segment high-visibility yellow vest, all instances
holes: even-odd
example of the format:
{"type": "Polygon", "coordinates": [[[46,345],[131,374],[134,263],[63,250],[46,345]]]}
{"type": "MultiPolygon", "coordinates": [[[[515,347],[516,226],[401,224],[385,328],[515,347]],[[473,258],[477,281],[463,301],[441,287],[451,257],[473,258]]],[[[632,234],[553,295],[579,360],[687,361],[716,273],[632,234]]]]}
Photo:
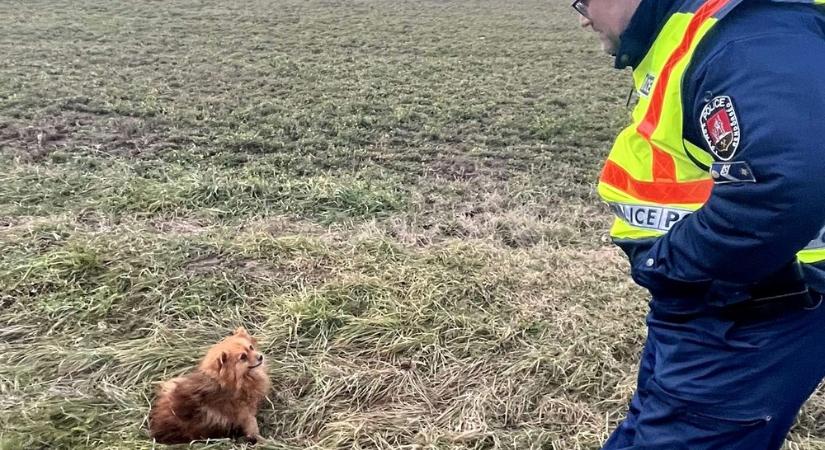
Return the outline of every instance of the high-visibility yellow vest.
{"type": "MultiPolygon", "coordinates": [[[[694,8],[675,13],[669,18],[646,55],[633,72],[634,84],[640,99],[632,114],[633,123],[619,134],[605,164],[598,185],[598,193],[611,207],[617,216],[611,229],[611,237],[622,240],[653,238],[665,234],[673,225],[701,207],[708,198],[713,186],[713,178],[706,168],[714,162],[711,155],[683,138],[682,79],[699,43],[720,19],[744,0],[708,0],[695,2],[694,8]]],[[[798,259],[804,263],[825,262],[825,228],[807,247],[798,253],[798,259]]],[[[810,1],[806,3],[825,4],[825,0],[810,1]]]]}

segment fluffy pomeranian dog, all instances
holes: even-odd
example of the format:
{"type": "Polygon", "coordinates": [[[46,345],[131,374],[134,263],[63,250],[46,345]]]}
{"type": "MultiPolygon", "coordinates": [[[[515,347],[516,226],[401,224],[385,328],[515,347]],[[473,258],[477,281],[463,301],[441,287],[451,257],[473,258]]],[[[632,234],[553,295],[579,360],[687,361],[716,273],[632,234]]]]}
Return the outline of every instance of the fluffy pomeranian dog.
{"type": "Polygon", "coordinates": [[[234,333],[210,348],[197,369],[192,373],[166,381],[159,386],[156,399],[149,414],[149,429],[151,437],[160,443],[187,443],[194,440],[243,437],[254,443],[261,439],[256,417],[259,405],[270,389],[270,383],[264,362],[264,356],[257,351],[257,341],[243,328],[237,328],[234,333]]]}

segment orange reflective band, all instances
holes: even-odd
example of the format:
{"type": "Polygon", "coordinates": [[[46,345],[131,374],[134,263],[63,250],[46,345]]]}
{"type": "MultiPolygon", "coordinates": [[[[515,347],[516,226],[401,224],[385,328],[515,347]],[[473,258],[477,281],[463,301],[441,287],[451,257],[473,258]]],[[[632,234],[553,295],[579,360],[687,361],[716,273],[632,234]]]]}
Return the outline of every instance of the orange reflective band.
{"type": "Polygon", "coordinates": [[[652,173],[654,181],[670,182],[677,182],[675,163],[673,157],[656,146],[651,145],[652,155],[652,173]]]}
{"type": "Polygon", "coordinates": [[[705,21],[729,3],[730,0],[709,0],[700,7],[693,16],[679,45],[669,58],[662,70],[650,101],[648,109],[644,118],[637,130],[646,140],[650,140],[660,121],[665,92],[671,75],[674,68],[688,53],[700,27],[705,21]]]}
{"type": "Polygon", "coordinates": [[[637,199],[660,204],[703,204],[710,195],[713,184],[711,179],[688,182],[664,181],[642,181],[634,179],[627,171],[612,161],[608,160],[605,165],[601,175],[600,181],[628,194],[637,199]]]}

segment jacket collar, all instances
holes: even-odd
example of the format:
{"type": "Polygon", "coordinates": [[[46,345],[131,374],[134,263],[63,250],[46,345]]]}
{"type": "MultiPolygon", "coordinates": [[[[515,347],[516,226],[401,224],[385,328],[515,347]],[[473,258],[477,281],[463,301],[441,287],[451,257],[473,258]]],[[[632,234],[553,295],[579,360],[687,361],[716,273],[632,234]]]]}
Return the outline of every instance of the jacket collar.
{"type": "Polygon", "coordinates": [[[642,0],[625,31],[620,35],[620,44],[616,56],[614,66],[619,69],[629,67],[637,67],[649,50],[662,27],[670,16],[675,13],[684,0],[642,0]]]}

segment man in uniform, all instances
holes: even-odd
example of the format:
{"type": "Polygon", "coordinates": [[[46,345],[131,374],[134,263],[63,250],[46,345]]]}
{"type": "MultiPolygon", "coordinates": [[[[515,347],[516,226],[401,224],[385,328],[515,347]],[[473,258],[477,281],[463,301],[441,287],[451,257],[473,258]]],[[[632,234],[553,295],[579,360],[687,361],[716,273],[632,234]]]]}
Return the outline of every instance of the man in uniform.
{"type": "Polygon", "coordinates": [[[632,115],[633,123],[619,134],[601,173],[598,191],[617,216],[611,231],[612,240],[629,255],[633,280],[651,292],[647,340],[643,349],[637,387],[626,418],[606,441],[604,449],[766,450],[780,448],[800,408],[825,375],[825,306],[820,307],[825,289],[825,15],[825,0],[578,0],[572,4],[581,15],[581,26],[594,30],[619,69],[631,67],[638,101],[632,115]]]}

